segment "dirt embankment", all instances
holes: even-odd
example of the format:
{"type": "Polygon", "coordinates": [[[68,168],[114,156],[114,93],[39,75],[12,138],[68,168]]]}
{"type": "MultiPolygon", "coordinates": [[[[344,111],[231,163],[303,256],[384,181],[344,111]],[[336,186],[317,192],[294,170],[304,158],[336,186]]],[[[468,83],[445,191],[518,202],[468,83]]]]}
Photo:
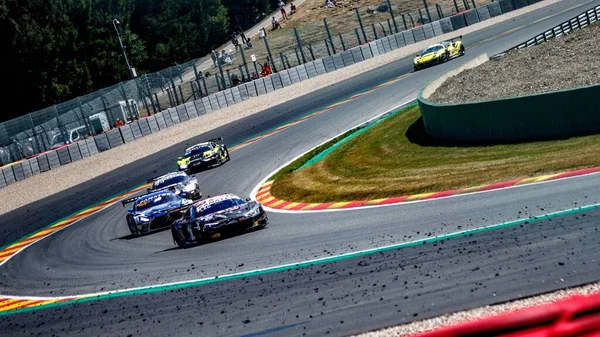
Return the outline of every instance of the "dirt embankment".
{"type": "Polygon", "coordinates": [[[537,46],[509,52],[503,58],[496,60],[491,60],[475,68],[466,70],[444,82],[431,96],[430,100],[442,103],[457,103],[496,99],[548,92],[586,86],[600,83],[600,24],[596,23],[588,27],[575,31],[571,34],[554,39],[537,46]]]}

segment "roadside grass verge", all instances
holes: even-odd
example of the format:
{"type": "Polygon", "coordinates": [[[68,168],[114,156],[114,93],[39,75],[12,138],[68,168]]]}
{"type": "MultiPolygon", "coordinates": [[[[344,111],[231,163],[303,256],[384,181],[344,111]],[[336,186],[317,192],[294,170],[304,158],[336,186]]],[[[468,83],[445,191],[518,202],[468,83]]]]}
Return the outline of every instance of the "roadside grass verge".
{"type": "Polygon", "coordinates": [[[345,143],[319,162],[298,170],[303,164],[322,151],[348,135],[351,131],[313,150],[276,174],[270,193],[280,199],[297,202],[331,202],[374,199],[471,187],[485,184],[560,172],[567,170],[600,166],[600,135],[590,135],[557,140],[520,143],[486,144],[464,144],[441,141],[428,136],[424,129],[418,106],[414,106],[381,122],[367,131],[345,143]]]}

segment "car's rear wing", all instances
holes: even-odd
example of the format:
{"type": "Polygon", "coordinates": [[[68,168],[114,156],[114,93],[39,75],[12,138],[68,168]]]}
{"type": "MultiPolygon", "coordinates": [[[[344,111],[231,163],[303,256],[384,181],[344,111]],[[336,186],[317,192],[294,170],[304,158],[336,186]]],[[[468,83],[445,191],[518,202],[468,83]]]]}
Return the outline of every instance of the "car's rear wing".
{"type": "Polygon", "coordinates": [[[126,205],[134,202],[145,195],[141,195],[139,196],[133,197],[122,200],[122,204],[124,208],[125,206],[126,205]]]}
{"type": "Polygon", "coordinates": [[[212,139],[210,139],[206,142],[211,142],[222,141],[223,139],[222,135],[221,137],[216,138],[212,139]]]}
{"type": "Polygon", "coordinates": [[[459,35],[459,36],[452,38],[448,40],[442,41],[443,42],[454,42],[455,40],[462,39],[462,35],[459,35]]]}

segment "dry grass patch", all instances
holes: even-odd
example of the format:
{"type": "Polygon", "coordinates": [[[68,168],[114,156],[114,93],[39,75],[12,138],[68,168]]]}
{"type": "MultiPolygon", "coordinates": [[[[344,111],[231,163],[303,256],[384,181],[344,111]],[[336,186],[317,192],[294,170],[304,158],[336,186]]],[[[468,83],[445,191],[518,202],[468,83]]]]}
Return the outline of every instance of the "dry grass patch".
{"type": "Polygon", "coordinates": [[[282,173],[272,186],[272,194],[283,200],[309,202],[327,202],[371,199],[456,189],[509,180],[559,172],[566,170],[598,166],[600,162],[597,157],[589,154],[600,152],[600,135],[592,135],[559,140],[509,144],[484,144],[469,146],[463,144],[442,142],[431,138],[424,131],[419,109],[415,106],[390,118],[343,145],[318,163],[294,172],[282,173]]]}

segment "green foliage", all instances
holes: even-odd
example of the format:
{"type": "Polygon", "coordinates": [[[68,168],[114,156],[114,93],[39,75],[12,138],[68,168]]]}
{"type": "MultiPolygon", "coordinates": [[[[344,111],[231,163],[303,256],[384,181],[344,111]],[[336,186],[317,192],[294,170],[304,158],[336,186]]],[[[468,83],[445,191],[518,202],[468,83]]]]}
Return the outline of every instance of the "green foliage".
{"type": "Polygon", "coordinates": [[[261,20],[271,12],[271,5],[269,0],[223,0],[223,2],[228,11],[231,22],[233,28],[235,28],[239,25],[243,29],[248,29],[261,20]]]}
{"type": "Polygon", "coordinates": [[[1,92],[4,105],[0,120],[5,120],[73,98],[127,79],[127,70],[112,21],[116,18],[121,22],[121,35],[130,63],[140,73],[162,70],[176,62],[180,63],[206,55],[210,50],[228,39],[229,23],[227,11],[220,0],[21,0],[0,0],[0,49],[0,65],[4,79],[11,82],[1,92]]]}

